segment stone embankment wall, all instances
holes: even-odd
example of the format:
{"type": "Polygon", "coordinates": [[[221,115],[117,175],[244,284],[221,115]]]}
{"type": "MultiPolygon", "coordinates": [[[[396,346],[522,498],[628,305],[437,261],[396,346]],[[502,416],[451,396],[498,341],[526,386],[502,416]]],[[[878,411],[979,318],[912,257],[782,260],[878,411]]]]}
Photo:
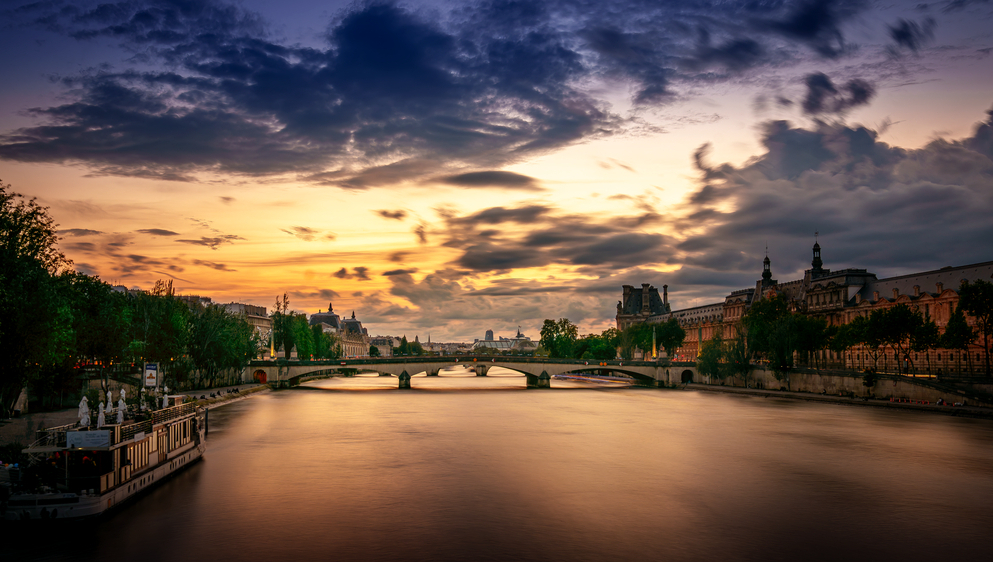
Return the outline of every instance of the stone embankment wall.
{"type": "MultiPolygon", "coordinates": [[[[862,375],[830,374],[807,372],[795,372],[790,374],[789,390],[796,392],[805,392],[838,396],[840,395],[887,400],[891,398],[934,403],[940,398],[951,403],[964,402],[972,406],[993,407],[993,400],[979,400],[976,396],[993,395],[993,384],[977,384],[960,386],[962,392],[957,392],[948,384],[949,389],[934,388],[927,385],[927,381],[914,382],[903,377],[882,374],[877,376],[873,387],[865,387],[862,375]]],[[[751,374],[749,382],[750,387],[776,390],[787,387],[786,382],[777,380],[771,371],[763,369],[754,369],[751,374]]],[[[735,379],[732,384],[741,386],[740,380],[735,379]]],[[[715,384],[704,377],[705,384],[715,384]]],[[[728,379],[724,384],[731,385],[732,381],[728,379]]]]}

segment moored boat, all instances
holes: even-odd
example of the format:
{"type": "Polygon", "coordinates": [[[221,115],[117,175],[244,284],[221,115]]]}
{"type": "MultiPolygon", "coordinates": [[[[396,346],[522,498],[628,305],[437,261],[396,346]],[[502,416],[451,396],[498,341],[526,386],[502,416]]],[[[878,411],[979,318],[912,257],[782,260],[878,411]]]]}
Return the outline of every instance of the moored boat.
{"type": "Polygon", "coordinates": [[[39,430],[37,441],[23,451],[31,458],[26,466],[10,473],[10,484],[0,494],[0,514],[6,520],[71,519],[95,516],[119,505],[198,461],[205,452],[206,409],[192,404],[183,404],[151,412],[145,420],[119,425],[107,425],[94,429],[76,427],[75,424],[39,430]]]}

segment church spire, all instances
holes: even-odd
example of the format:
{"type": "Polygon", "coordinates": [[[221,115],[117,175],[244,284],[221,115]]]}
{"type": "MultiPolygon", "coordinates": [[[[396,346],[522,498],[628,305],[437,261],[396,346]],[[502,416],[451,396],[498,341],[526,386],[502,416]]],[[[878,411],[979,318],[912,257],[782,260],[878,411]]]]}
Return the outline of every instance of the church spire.
{"type": "Polygon", "coordinates": [[[764,286],[770,285],[774,283],[772,279],[771,268],[771,262],[768,256],[768,247],[766,247],[766,253],[765,257],[763,261],[762,284],[764,286]]]}
{"type": "Polygon", "coordinates": [[[823,263],[821,257],[821,249],[818,242],[817,243],[818,232],[815,232],[815,243],[812,250],[813,254],[812,266],[814,275],[822,273],[823,269],[823,263]]]}

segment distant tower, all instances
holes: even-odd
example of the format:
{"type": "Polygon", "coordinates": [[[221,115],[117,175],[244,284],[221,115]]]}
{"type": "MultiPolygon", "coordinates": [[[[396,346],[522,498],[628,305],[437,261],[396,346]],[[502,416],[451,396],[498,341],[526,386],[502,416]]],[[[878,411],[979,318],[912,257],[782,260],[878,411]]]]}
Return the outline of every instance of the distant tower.
{"type": "Polygon", "coordinates": [[[762,285],[765,286],[772,284],[771,263],[770,259],[767,253],[763,261],[762,285]]]}
{"type": "Polygon", "coordinates": [[[494,331],[490,329],[491,330],[486,330],[485,335],[485,341],[493,341],[494,337],[494,331]]]}
{"type": "Polygon", "coordinates": [[[815,233],[815,243],[813,247],[812,274],[816,276],[823,272],[823,263],[821,257],[821,249],[818,242],[816,241],[817,233],[815,233]]]}

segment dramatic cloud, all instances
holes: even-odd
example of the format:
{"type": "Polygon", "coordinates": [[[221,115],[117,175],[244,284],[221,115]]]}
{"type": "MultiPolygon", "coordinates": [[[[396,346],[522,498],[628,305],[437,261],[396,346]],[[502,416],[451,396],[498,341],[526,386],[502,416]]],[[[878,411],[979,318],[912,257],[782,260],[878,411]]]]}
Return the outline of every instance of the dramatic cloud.
{"type": "Polygon", "coordinates": [[[89,229],[66,229],[64,230],[59,230],[58,233],[67,236],[76,237],[96,235],[102,234],[103,232],[89,229]]]}
{"type": "Polygon", "coordinates": [[[678,226],[699,231],[676,246],[685,269],[694,268],[715,272],[751,271],[754,278],[760,271],[761,251],[768,243],[775,275],[782,280],[803,274],[815,230],[819,232],[826,267],[867,267],[882,275],[933,267],[934,262],[955,265],[989,260],[989,240],[993,238],[993,224],[987,219],[993,211],[993,162],[989,156],[991,120],[979,125],[973,137],[958,141],[939,139],[918,150],[899,149],[878,141],[876,132],[865,128],[823,124],[812,130],[794,128],[782,121],[766,124],[763,140],[768,152],[742,168],[723,165],[723,178],[710,180],[689,198],[678,226]],[[952,248],[955,258],[947,257],[952,248]]]}
{"type": "MultiPolygon", "coordinates": [[[[34,25],[81,40],[108,38],[137,54],[126,69],[105,68],[62,78],[66,102],[27,110],[37,123],[0,135],[0,158],[23,162],[81,163],[95,173],[192,182],[202,173],[292,177],[322,185],[360,189],[439,177],[453,186],[540,190],[533,178],[499,170],[501,166],[582,141],[623,132],[637,122],[612,114],[596,85],[630,83],[635,104],[658,105],[689,93],[695,84],[737,80],[743,73],[803,63],[797,44],[820,57],[838,58],[848,51],[842,27],[867,7],[859,0],[817,0],[795,3],[681,1],[674,5],[638,0],[604,3],[545,2],[526,7],[500,0],[455,7],[441,18],[436,7],[422,10],[385,3],[359,3],[333,20],[322,47],[283,44],[268,35],[261,18],[237,6],[219,1],[177,2],[130,0],[97,4],[28,3],[5,14],[20,25],[34,25]],[[487,171],[455,173],[467,168],[487,171]]],[[[916,45],[923,36],[899,23],[893,38],[902,45],[916,45]]]]}
{"type": "Polygon", "coordinates": [[[135,232],[157,236],[177,236],[180,234],[173,231],[161,229],[140,229],[135,232]]]}
{"type": "Polygon", "coordinates": [[[852,79],[842,86],[836,87],[828,77],[822,73],[809,74],[805,79],[807,94],[803,102],[802,107],[805,113],[812,115],[827,113],[843,114],[853,107],[867,104],[875,94],[875,88],[866,81],[859,79],[852,79]]]}

